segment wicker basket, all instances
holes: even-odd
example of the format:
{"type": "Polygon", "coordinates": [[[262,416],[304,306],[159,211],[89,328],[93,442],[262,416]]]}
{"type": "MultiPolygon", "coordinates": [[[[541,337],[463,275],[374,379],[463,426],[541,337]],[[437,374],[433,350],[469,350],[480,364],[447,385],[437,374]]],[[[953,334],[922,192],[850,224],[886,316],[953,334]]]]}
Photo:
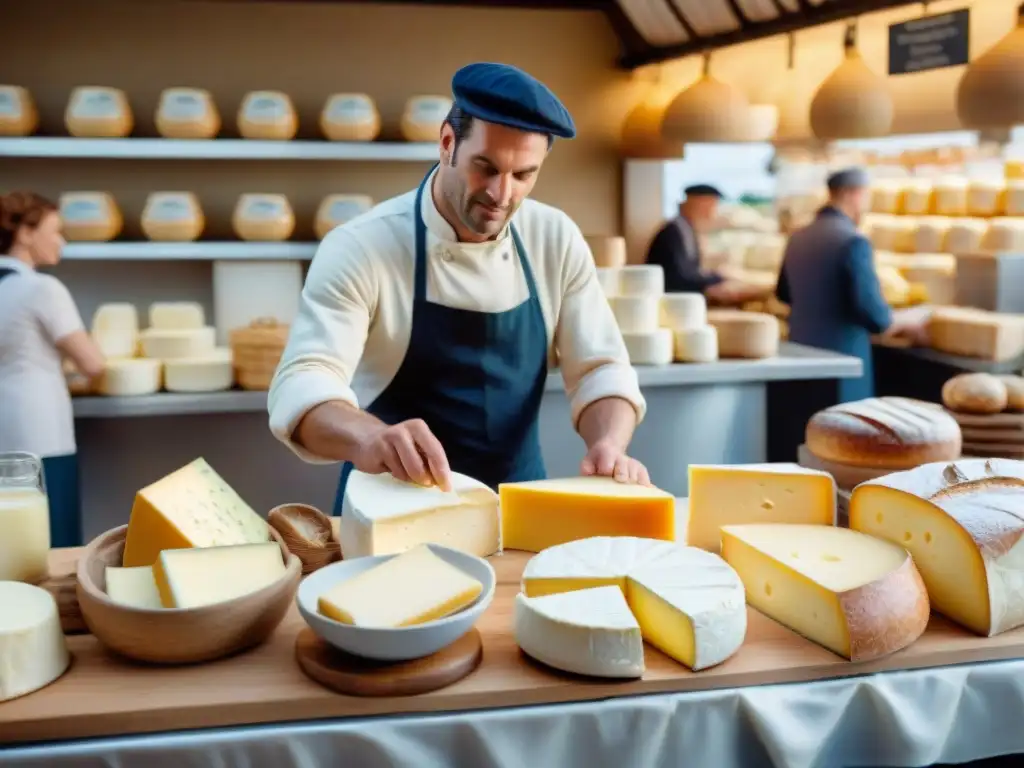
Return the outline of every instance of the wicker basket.
{"type": "Polygon", "coordinates": [[[248,327],[235,329],[230,335],[230,344],[232,351],[236,380],[241,388],[247,390],[268,390],[283,353],[289,335],[289,327],[272,318],[260,318],[251,322],[248,327]]]}

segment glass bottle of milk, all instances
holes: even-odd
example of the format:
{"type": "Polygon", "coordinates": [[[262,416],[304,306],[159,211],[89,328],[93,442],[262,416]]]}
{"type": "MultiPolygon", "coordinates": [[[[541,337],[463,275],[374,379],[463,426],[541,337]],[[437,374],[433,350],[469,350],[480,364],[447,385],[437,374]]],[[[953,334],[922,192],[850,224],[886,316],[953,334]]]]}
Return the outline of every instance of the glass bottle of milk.
{"type": "Polygon", "coordinates": [[[36,455],[23,452],[0,452],[0,579],[36,583],[43,581],[48,575],[48,559],[50,547],[50,533],[49,512],[42,462],[36,455]]]}

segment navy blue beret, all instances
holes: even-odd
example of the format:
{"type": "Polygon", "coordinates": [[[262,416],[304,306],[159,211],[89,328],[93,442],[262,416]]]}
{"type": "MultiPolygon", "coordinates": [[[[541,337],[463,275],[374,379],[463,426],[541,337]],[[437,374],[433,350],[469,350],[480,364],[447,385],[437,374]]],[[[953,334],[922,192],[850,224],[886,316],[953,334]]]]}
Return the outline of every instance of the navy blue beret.
{"type": "Polygon", "coordinates": [[[451,81],[455,105],[472,117],[521,130],[570,139],[576,135],[575,125],[569,112],[550,89],[527,73],[511,65],[482,62],[468,65],[458,70],[451,81]]]}
{"type": "Polygon", "coordinates": [[[695,196],[711,196],[721,199],[723,196],[720,190],[709,184],[697,184],[686,187],[684,190],[684,194],[688,197],[695,196]]]}
{"type": "Polygon", "coordinates": [[[865,170],[858,168],[848,168],[832,173],[827,180],[827,185],[830,190],[836,190],[846,188],[867,187],[870,183],[870,178],[865,170]]]}

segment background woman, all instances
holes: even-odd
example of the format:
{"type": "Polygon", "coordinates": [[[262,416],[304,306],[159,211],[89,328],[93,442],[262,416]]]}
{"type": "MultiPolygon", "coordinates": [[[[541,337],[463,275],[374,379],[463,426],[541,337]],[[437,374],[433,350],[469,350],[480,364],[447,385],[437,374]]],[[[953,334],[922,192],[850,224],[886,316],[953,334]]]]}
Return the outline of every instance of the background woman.
{"type": "Polygon", "coordinates": [[[61,359],[67,357],[84,376],[95,378],[103,372],[104,361],[101,352],[85,330],[81,316],[67,288],[56,277],[36,271],[59,263],[64,242],[61,232],[61,221],[55,204],[32,192],[16,192],[0,197],[0,451],[27,451],[42,457],[50,508],[51,540],[54,547],[81,545],[81,518],[79,504],[78,473],[72,406],[61,359]]]}

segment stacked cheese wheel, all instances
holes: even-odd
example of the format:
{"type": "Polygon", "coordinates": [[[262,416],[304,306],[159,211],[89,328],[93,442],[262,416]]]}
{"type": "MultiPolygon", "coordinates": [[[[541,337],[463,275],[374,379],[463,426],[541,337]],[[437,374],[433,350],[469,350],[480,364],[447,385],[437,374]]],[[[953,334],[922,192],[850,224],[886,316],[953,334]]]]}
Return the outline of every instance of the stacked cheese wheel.
{"type": "Polygon", "coordinates": [[[673,359],[673,335],[670,329],[661,327],[661,304],[664,293],[664,272],[660,266],[642,265],[630,265],[619,267],[598,267],[598,274],[623,337],[630,360],[635,365],[669,365],[673,359]]]}

